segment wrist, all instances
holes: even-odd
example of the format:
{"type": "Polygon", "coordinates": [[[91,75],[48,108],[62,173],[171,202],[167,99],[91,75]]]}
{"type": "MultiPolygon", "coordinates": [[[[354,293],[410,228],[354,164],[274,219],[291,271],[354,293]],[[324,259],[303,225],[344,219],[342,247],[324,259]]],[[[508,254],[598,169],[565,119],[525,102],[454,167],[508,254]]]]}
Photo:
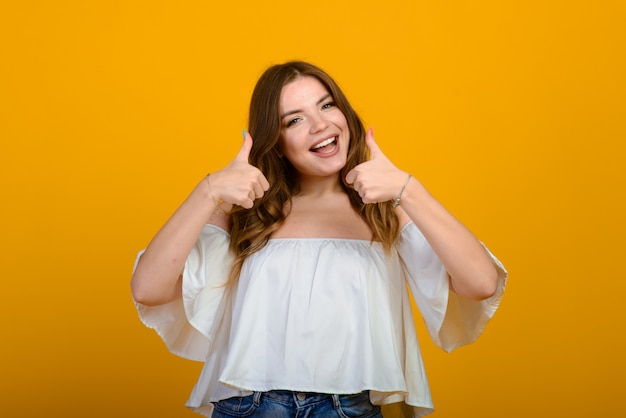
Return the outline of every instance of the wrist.
{"type": "Polygon", "coordinates": [[[409,173],[406,178],[399,192],[392,202],[392,206],[395,208],[399,206],[403,195],[410,181],[413,176],[409,173]]]}
{"type": "Polygon", "coordinates": [[[211,186],[211,181],[210,179],[211,173],[208,173],[205,177],[205,181],[207,185],[209,198],[213,203],[216,211],[218,212],[218,214],[223,211],[220,206],[225,201],[215,194],[214,194],[213,190],[211,186]]]}

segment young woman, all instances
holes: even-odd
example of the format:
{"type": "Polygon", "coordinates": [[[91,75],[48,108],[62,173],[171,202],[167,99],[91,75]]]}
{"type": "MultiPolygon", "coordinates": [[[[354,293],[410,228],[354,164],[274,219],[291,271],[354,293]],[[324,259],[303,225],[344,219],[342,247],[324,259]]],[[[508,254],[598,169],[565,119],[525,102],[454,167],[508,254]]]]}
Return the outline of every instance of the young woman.
{"type": "Polygon", "coordinates": [[[130,287],[142,320],[157,331],[173,353],[206,363],[187,405],[203,415],[217,417],[381,417],[380,405],[404,402],[414,417],[428,414],[433,408],[415,331],[407,283],[435,343],[448,351],[476,339],[499,305],[507,274],[500,262],[411,175],[395,167],[376,144],[371,128],[368,132],[334,80],[319,68],[300,61],[270,67],[259,79],[252,96],[248,127],[241,150],[228,166],[203,178],[138,258],[130,287]]]}

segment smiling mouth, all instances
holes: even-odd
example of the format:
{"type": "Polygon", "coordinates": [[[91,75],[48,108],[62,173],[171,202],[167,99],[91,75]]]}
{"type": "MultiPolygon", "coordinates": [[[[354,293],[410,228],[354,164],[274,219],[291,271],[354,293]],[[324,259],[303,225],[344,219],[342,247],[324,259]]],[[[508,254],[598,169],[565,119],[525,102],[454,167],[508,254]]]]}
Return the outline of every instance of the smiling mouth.
{"type": "Polygon", "coordinates": [[[337,145],[337,138],[336,136],[327,139],[317,144],[310,149],[310,151],[318,153],[329,153],[333,151],[337,145]]]}

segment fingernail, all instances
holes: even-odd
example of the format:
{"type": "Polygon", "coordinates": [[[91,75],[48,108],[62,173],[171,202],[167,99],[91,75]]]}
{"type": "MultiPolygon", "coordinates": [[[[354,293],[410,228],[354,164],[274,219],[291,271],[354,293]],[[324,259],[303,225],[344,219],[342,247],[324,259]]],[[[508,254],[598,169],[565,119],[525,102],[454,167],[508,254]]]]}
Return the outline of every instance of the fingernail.
{"type": "Polygon", "coordinates": [[[242,131],[243,137],[244,141],[245,140],[247,131],[245,129],[242,131]]]}

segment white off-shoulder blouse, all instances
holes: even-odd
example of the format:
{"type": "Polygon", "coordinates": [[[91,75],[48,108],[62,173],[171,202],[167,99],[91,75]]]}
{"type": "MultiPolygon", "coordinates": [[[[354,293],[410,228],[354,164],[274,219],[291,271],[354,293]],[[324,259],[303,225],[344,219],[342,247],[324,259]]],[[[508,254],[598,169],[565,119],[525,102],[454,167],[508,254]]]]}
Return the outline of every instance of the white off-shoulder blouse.
{"type": "Polygon", "coordinates": [[[137,304],[140,317],[147,326],[155,329],[171,352],[189,359],[205,362],[201,375],[187,403],[188,408],[210,417],[213,402],[235,396],[276,389],[325,393],[348,394],[369,390],[372,403],[381,405],[402,402],[409,406],[413,418],[432,413],[433,406],[414,325],[407,284],[434,342],[446,351],[471,342],[477,338],[499,305],[508,275],[501,263],[491,256],[500,273],[497,291],[491,298],[479,301],[465,299],[450,291],[448,276],[437,256],[414,223],[410,222],[402,229],[399,239],[391,252],[386,253],[379,243],[362,240],[327,238],[272,238],[263,249],[246,259],[238,281],[232,284],[228,280],[233,256],[229,249],[229,234],[221,228],[211,225],[205,227],[187,260],[184,270],[182,299],[154,307],[137,304]]]}

